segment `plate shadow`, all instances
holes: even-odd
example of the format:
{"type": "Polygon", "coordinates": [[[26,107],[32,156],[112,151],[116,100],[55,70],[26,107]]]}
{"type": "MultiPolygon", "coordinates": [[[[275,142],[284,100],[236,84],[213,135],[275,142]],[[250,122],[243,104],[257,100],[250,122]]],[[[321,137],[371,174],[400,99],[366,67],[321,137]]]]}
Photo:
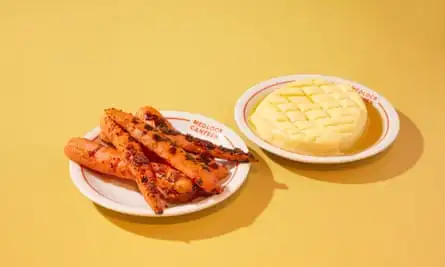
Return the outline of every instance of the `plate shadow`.
{"type": "Polygon", "coordinates": [[[363,184],[379,182],[394,178],[402,174],[412,168],[421,157],[424,150],[424,140],[421,132],[412,120],[400,111],[398,111],[400,119],[400,130],[399,135],[390,148],[380,154],[368,159],[352,163],[334,165],[310,164],[299,163],[282,158],[268,152],[265,152],[273,161],[293,172],[304,177],[326,182],[344,184],[363,184]]]}
{"type": "Polygon", "coordinates": [[[134,216],[123,214],[95,205],[96,209],[109,221],[118,227],[132,233],[149,238],[167,240],[187,242],[212,238],[226,234],[248,226],[254,223],[256,218],[265,210],[272,198],[275,189],[287,189],[286,185],[275,182],[271,170],[265,161],[252,149],[249,149],[260,162],[252,163],[248,177],[244,185],[234,194],[225,201],[205,210],[191,214],[174,217],[160,217],[158,218],[134,216]]]}

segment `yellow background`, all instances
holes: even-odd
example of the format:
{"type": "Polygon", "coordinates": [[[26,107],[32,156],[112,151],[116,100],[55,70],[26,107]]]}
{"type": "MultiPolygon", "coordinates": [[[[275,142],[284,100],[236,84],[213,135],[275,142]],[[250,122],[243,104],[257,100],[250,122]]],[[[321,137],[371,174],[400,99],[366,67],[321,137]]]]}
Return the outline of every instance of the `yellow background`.
{"type": "Polygon", "coordinates": [[[442,171],[445,146],[443,119],[445,111],[445,1],[429,1],[333,1],[246,1],[132,1],[100,0],[58,1],[54,0],[28,1],[2,0],[0,4],[0,78],[2,126],[0,152],[1,176],[0,266],[321,266],[351,267],[380,266],[443,266],[445,261],[445,178],[442,171]],[[97,125],[99,117],[104,108],[112,106],[132,111],[147,103],[162,109],[173,109],[199,113],[217,119],[239,132],[233,118],[233,108],[238,97],[249,87],[270,77],[299,73],[321,73],[358,81],[376,90],[388,98],[401,113],[401,135],[390,151],[373,160],[341,168],[308,166],[283,160],[265,153],[252,143],[248,143],[260,159],[251,172],[247,183],[235,197],[223,205],[195,215],[163,220],[132,218],[99,208],[83,197],[71,182],[63,146],[69,137],[82,135],[97,125]]]}

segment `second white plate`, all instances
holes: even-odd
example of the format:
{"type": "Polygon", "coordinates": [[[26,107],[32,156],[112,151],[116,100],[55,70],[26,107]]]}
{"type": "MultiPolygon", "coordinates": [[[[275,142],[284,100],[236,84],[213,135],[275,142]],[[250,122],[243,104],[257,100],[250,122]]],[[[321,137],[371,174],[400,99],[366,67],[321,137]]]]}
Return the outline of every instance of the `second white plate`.
{"type": "Polygon", "coordinates": [[[281,157],[300,162],[325,164],[353,162],[373,156],[387,149],[395,140],[398,135],[400,126],[399,117],[397,112],[388,100],[373,90],[356,82],[350,81],[337,77],[314,74],[312,75],[292,75],[279,77],[264,81],[248,89],[238,100],[235,107],[235,119],[240,129],[250,140],[266,150],[281,157]],[[264,97],[284,84],[303,79],[321,79],[333,82],[344,83],[352,85],[365,101],[370,102],[376,109],[380,115],[383,126],[383,130],[379,140],[372,146],[364,150],[354,154],[337,156],[313,156],[296,153],[284,150],[269,143],[258,136],[251,128],[248,122],[248,117],[253,109],[264,97]]]}

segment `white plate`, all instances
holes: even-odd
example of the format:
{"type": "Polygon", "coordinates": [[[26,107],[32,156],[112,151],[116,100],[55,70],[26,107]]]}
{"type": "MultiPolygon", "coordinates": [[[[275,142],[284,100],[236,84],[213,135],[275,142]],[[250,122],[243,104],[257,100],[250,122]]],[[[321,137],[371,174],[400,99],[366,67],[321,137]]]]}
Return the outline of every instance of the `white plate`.
{"type": "MultiPolygon", "coordinates": [[[[163,216],[173,216],[191,213],[211,207],[225,200],[237,191],[246,180],[250,167],[250,163],[243,163],[237,164],[230,162],[220,161],[228,166],[230,172],[227,178],[221,182],[226,187],[223,193],[189,203],[172,206],[166,209],[162,215],[156,215],[146,203],[140,193],[135,190],[129,189],[115,183],[110,183],[109,179],[87,169],[70,160],[69,165],[70,174],[74,183],[82,194],[98,205],[119,212],[133,215],[158,217],[163,216]]],[[[218,145],[222,145],[231,148],[237,147],[245,151],[249,149],[239,136],[226,126],[212,119],[199,115],[185,112],[171,111],[160,111],[179,131],[195,136],[199,138],[208,140],[218,145]],[[213,133],[206,136],[207,132],[213,133]]],[[[85,138],[94,139],[98,136],[101,128],[97,127],[84,136],[85,138]]]]}
{"type": "Polygon", "coordinates": [[[385,98],[374,91],[356,82],[350,81],[337,77],[314,74],[316,75],[292,75],[279,77],[264,81],[248,89],[239,99],[236,104],[235,111],[235,119],[240,129],[250,140],[269,152],[291,160],[308,163],[343,163],[356,161],[373,156],[387,149],[395,140],[398,135],[400,126],[399,118],[398,114],[392,105],[385,98]],[[384,125],[382,134],[378,142],[370,148],[355,154],[338,156],[312,156],[289,152],[272,145],[256,135],[249,125],[247,119],[253,108],[267,95],[284,84],[298,80],[306,79],[309,78],[319,78],[334,82],[345,83],[352,85],[365,101],[371,102],[380,114],[384,125]]]}

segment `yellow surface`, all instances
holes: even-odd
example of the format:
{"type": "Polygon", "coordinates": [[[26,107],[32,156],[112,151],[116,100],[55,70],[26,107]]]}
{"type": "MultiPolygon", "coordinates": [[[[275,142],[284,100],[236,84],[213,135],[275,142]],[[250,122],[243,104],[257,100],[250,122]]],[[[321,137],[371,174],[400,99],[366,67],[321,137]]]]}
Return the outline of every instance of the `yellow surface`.
{"type": "Polygon", "coordinates": [[[350,149],[353,144],[362,136],[367,123],[367,108],[362,98],[350,85],[314,80],[303,80],[281,86],[266,96],[258,105],[249,117],[255,132],[262,138],[268,142],[286,150],[309,155],[340,155],[350,149]]]}
{"type": "Polygon", "coordinates": [[[54,0],[28,1],[2,0],[0,4],[0,78],[2,126],[1,139],[0,266],[333,266],[337,267],[414,266],[440,267],[445,263],[445,179],[443,169],[445,129],[443,125],[445,76],[445,1],[282,1],[129,1],[99,0],[59,1],[54,0]],[[374,160],[341,168],[311,166],[293,163],[271,156],[249,143],[260,159],[240,193],[226,204],[202,213],[177,219],[155,220],[125,217],[96,207],[79,193],[68,176],[68,163],[63,154],[63,146],[69,137],[82,135],[97,125],[102,109],[113,106],[133,111],[145,103],[164,109],[174,109],[200,113],[215,118],[239,132],[233,119],[234,103],[246,88],[270,77],[295,73],[322,73],[359,81],[385,95],[401,113],[401,135],[393,149],[374,160]]]}

